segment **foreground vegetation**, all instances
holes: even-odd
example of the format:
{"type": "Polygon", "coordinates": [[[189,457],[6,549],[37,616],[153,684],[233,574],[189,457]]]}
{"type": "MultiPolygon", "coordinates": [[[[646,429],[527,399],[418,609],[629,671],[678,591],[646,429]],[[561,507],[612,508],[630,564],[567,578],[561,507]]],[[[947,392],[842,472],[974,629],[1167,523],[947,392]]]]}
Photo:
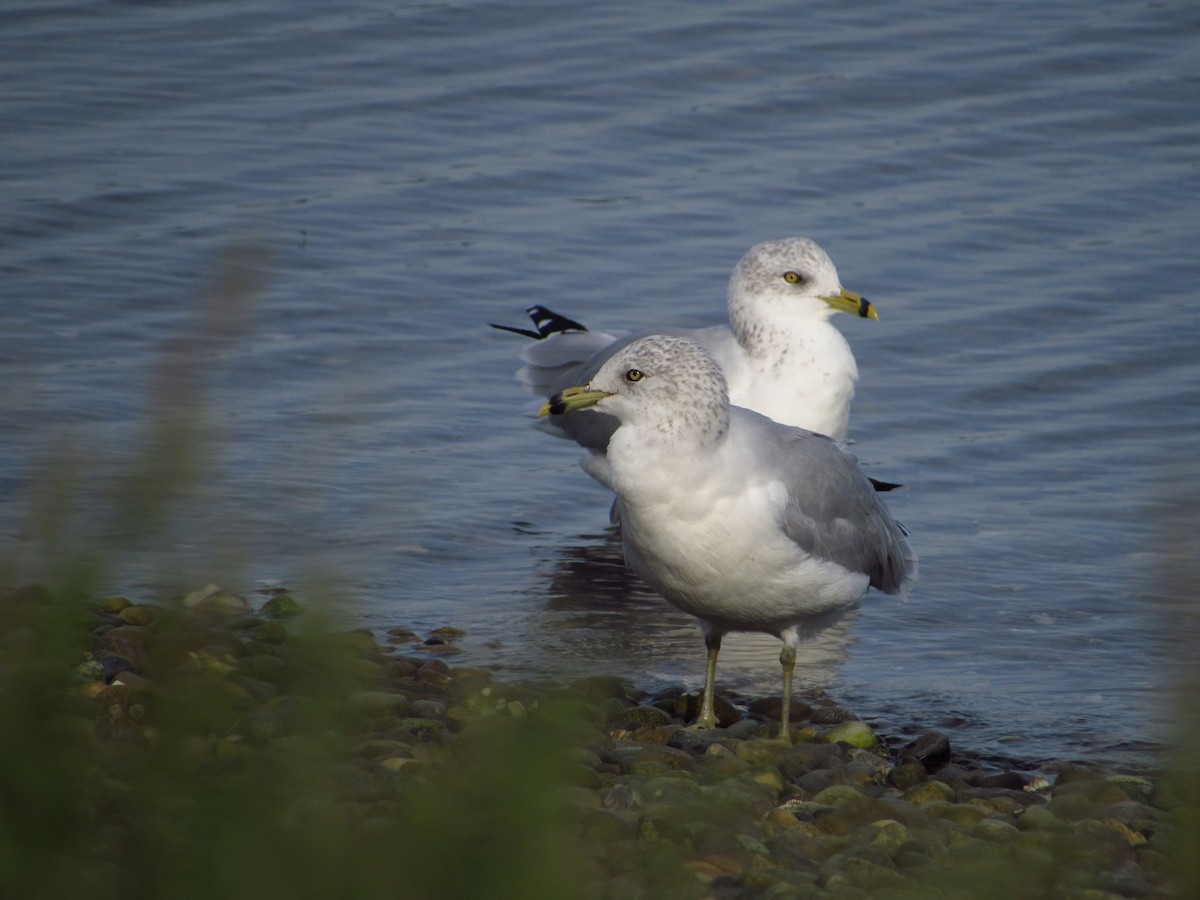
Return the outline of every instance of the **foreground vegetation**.
{"type": "Polygon", "coordinates": [[[795,743],[773,741],[770,723],[727,709],[730,726],[702,733],[682,727],[687,696],[646,697],[617,679],[590,679],[572,684],[500,684],[487,671],[449,666],[440,652],[455,639],[453,631],[421,638],[399,628],[384,636],[338,630],[282,592],[249,601],[214,587],[152,606],[78,597],[26,585],[0,598],[0,896],[46,897],[560,897],[1079,896],[1194,896],[1195,774],[1150,780],[1066,767],[1052,786],[1020,773],[983,771],[948,755],[934,735],[903,755],[885,750],[871,730],[821,695],[798,705],[795,743]]]}

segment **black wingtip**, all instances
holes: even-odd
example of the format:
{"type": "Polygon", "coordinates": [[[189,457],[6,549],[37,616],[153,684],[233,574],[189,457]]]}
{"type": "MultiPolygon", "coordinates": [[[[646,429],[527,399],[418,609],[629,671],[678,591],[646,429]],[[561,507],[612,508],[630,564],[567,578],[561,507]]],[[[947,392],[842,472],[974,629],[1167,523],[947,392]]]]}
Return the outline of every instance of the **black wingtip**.
{"type": "Polygon", "coordinates": [[[544,336],[530,329],[521,328],[493,323],[489,323],[490,327],[503,331],[509,332],[532,338],[536,340],[544,336]]]}
{"type": "Polygon", "coordinates": [[[543,306],[536,305],[527,309],[527,313],[530,317],[542,338],[548,337],[552,334],[572,331],[585,333],[588,329],[583,325],[543,306]]]}
{"type": "Polygon", "coordinates": [[[889,492],[902,489],[905,485],[882,481],[868,477],[876,492],[889,492]]]}
{"type": "Polygon", "coordinates": [[[537,340],[541,340],[558,333],[575,332],[588,332],[587,328],[583,325],[543,306],[535,305],[526,310],[536,329],[534,330],[490,323],[491,327],[504,331],[511,332],[537,340]]]}

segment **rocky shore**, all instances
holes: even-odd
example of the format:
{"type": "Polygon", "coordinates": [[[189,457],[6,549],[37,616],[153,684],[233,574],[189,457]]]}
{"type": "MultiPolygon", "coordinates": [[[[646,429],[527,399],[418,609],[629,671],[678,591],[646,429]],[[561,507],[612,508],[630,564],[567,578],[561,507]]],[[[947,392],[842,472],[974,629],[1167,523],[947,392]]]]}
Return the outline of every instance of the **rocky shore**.
{"type": "Polygon", "coordinates": [[[776,739],[779,698],[720,708],[721,728],[686,728],[697,699],[678,690],[649,695],[617,676],[571,682],[503,683],[486,670],[453,666],[454,629],[419,635],[407,630],[336,632],[282,591],[255,603],[214,586],[159,606],[112,598],[91,605],[82,620],[45,589],[29,585],[0,598],[4,621],[4,730],[21,729],[22,767],[6,773],[9,818],[23,809],[62,803],[61,846],[36,845],[0,886],[36,898],[70,888],[92,898],[175,895],[177,880],[238,896],[263,891],[265,872],[276,896],[433,896],[802,898],[955,896],[1158,897],[1187,896],[1190,874],[1179,862],[1194,781],[1166,776],[1147,778],[1065,765],[1052,777],[980,767],[934,730],[896,746],[819,691],[795,700],[791,742],[776,739]],[[62,656],[48,656],[39,641],[55,634],[62,656]],[[22,690],[38,696],[38,708],[22,713],[22,690]]]}

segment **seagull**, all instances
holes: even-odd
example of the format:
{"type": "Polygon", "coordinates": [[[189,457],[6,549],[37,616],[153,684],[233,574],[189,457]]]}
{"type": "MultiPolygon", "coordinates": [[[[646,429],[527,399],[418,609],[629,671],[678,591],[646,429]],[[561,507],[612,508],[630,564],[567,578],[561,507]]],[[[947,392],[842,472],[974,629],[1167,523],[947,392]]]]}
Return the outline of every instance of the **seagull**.
{"type": "MultiPolygon", "coordinates": [[[[843,334],[829,321],[837,311],[868,319],[879,319],[875,307],[858,294],[844,289],[829,254],[808,237],[792,237],[764,242],[752,247],[737,264],[727,286],[729,325],[668,332],[696,339],[712,353],[723,370],[732,403],[758,412],[784,424],[798,426],[841,440],[847,438],[849,413],[858,376],[855,358],[843,334]]],[[[638,336],[589,331],[584,325],[539,305],[527,309],[535,329],[492,324],[496,328],[536,339],[519,353],[524,364],[516,377],[542,398],[571,385],[587,382],[611,356],[638,336]]],[[[602,458],[617,422],[610,417],[565,415],[542,427],[552,434],[576,441],[597,457],[583,467],[603,483],[606,468],[602,458]]]]}
{"type": "Polygon", "coordinates": [[[726,376],[715,356],[693,339],[672,335],[650,335],[620,347],[583,383],[557,392],[539,411],[545,417],[604,414],[618,423],[607,446],[607,481],[617,494],[616,509],[626,562],[650,587],[674,605],[699,620],[708,654],[699,727],[716,727],[713,698],[717,658],[723,636],[729,632],[765,632],[781,638],[783,679],[782,735],[786,738],[797,646],[858,604],[870,588],[903,596],[917,577],[917,558],[902,527],[895,520],[854,458],[828,436],[778,423],[754,411],[731,405],[726,376]]]}

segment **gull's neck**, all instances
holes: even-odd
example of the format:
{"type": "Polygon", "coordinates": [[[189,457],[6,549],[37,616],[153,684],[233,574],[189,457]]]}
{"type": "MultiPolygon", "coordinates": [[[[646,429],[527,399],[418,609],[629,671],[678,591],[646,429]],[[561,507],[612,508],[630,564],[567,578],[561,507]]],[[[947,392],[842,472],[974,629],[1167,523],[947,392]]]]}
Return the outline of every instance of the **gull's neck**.
{"type": "Polygon", "coordinates": [[[813,301],[810,307],[804,308],[808,315],[798,316],[767,316],[762,313],[763,300],[748,297],[736,288],[729,291],[728,310],[731,330],[737,342],[748,359],[754,359],[776,354],[780,351],[813,342],[824,343],[831,339],[830,331],[840,339],[842,334],[828,321],[834,311],[821,301],[813,301]]]}

